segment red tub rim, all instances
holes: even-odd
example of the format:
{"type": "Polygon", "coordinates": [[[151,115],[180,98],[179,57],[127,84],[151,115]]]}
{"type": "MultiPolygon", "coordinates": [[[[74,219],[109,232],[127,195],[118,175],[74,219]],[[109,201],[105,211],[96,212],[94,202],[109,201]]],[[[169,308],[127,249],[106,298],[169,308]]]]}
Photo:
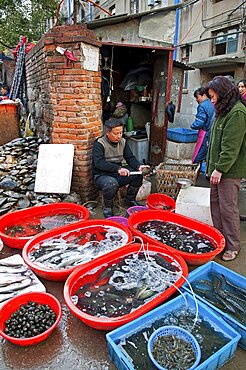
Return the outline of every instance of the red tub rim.
{"type": "MultiPolygon", "coordinates": [[[[119,259],[119,260],[125,256],[135,253],[140,250],[142,244],[138,243],[134,243],[114,251],[108,254],[103,256],[99,259],[91,261],[85,266],[78,266],[69,276],[64,285],[64,299],[66,304],[73,314],[87,325],[99,330],[111,330],[137,318],[162,303],[178,290],[172,285],[153,299],[128,314],[115,318],[97,317],[83,312],[75,306],[70,298],[73,292],[72,290],[78,280],[77,275],[81,277],[89,274],[89,272],[97,267],[105,264],[110,265],[119,259]]],[[[182,271],[182,275],[174,285],[178,288],[185,283],[188,276],[188,267],[184,259],[180,256],[171,252],[171,251],[159,246],[151,244],[148,244],[148,251],[160,254],[167,257],[172,260],[175,260],[180,266],[182,271]]]]}
{"type": "MultiPolygon", "coordinates": [[[[59,202],[45,205],[35,206],[19,210],[14,211],[10,213],[5,214],[0,217],[0,236],[6,245],[12,248],[21,249],[24,247],[25,243],[37,235],[42,233],[37,233],[36,235],[30,236],[16,237],[8,235],[4,233],[4,229],[8,226],[13,225],[15,221],[19,220],[21,218],[27,218],[33,215],[37,217],[45,216],[46,211],[51,213],[49,214],[59,213],[63,213],[67,212],[81,217],[84,217],[73,223],[73,225],[89,219],[90,215],[89,210],[85,207],[81,205],[73,203],[59,202]]],[[[55,228],[57,230],[64,225],[59,227],[55,228]]]]}
{"type": "MultiPolygon", "coordinates": [[[[40,242],[53,237],[70,231],[74,231],[85,228],[88,226],[95,226],[95,224],[103,226],[104,225],[113,226],[122,230],[125,232],[128,238],[128,243],[132,242],[132,234],[130,230],[125,226],[114,221],[107,221],[107,219],[94,219],[92,220],[88,220],[68,225],[41,233],[34,237],[26,243],[22,251],[22,257],[25,263],[38,275],[48,280],[57,281],[65,281],[69,274],[74,271],[77,267],[86,265],[91,262],[85,262],[87,263],[77,265],[67,269],[54,269],[46,268],[39,266],[34,263],[28,258],[28,254],[33,248],[36,244],[40,242]],[[46,277],[49,276],[49,278],[46,277]]],[[[119,247],[121,248],[125,246],[119,247]]],[[[96,257],[96,259],[100,257],[96,257]]]]}
{"type": "Polygon", "coordinates": [[[137,213],[130,216],[128,220],[128,225],[133,234],[139,236],[146,241],[166,248],[175,254],[179,254],[181,256],[190,264],[194,263],[194,261],[196,265],[198,260],[202,260],[200,264],[206,263],[212,259],[218,254],[222,252],[225,246],[225,241],[224,237],[217,229],[212,226],[208,225],[204,223],[180,214],[165,211],[161,210],[148,210],[142,212],[142,218],[137,223],[135,219],[139,217],[137,213]],[[142,233],[135,228],[136,225],[145,221],[151,221],[155,220],[173,222],[179,225],[195,231],[201,232],[200,228],[205,228],[212,233],[213,237],[206,235],[206,237],[216,246],[215,250],[206,253],[196,254],[188,252],[179,251],[179,250],[160,242],[142,233]],[[197,226],[199,228],[191,228],[191,226],[187,226],[187,224],[192,223],[193,226],[197,226]],[[145,215],[147,218],[143,219],[145,215]],[[183,225],[182,220],[185,221],[183,225]],[[214,237],[218,238],[216,241],[214,237]]]}
{"type": "MultiPolygon", "coordinates": [[[[150,209],[162,210],[167,212],[171,212],[175,210],[176,205],[176,201],[171,197],[165,194],[161,193],[150,193],[146,199],[146,204],[149,208],[150,209]],[[155,199],[158,198],[163,199],[163,202],[159,201],[159,204],[164,203],[169,206],[170,204],[171,208],[172,209],[165,210],[161,208],[155,207],[155,205],[153,205],[155,199]],[[166,199],[166,202],[164,202],[164,199],[166,199]]],[[[155,202],[158,203],[158,200],[155,202]]]]}
{"type": "Polygon", "coordinates": [[[34,345],[43,341],[48,337],[57,326],[62,316],[62,309],[61,304],[57,298],[50,293],[42,292],[28,292],[16,296],[10,299],[6,302],[0,307],[0,311],[1,313],[6,310],[9,312],[8,319],[12,313],[19,309],[22,304],[26,304],[29,301],[36,301],[41,304],[48,304],[53,310],[56,314],[56,320],[54,324],[50,328],[44,332],[40,334],[30,338],[18,338],[12,337],[4,333],[4,329],[5,325],[3,320],[0,323],[0,335],[5,339],[17,345],[24,346],[34,345]]]}

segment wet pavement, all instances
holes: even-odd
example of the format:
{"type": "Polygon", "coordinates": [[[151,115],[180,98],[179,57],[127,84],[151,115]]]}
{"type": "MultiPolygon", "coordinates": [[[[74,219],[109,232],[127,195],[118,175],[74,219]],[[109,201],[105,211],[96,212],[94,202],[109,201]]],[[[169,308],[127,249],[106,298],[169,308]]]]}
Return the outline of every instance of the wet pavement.
{"type": "MultiPolygon", "coordinates": [[[[47,291],[57,297],[62,305],[63,315],[57,329],[49,336],[47,340],[34,346],[26,347],[22,347],[16,346],[0,338],[0,370],[25,370],[23,369],[37,370],[41,369],[58,370],[76,369],[85,370],[115,370],[115,367],[108,357],[107,346],[105,335],[106,333],[102,331],[98,331],[87,326],[71,314],[64,302],[63,295],[63,282],[53,282],[42,279],[40,279],[46,287],[47,291]]],[[[222,262],[219,256],[214,260],[242,275],[246,276],[246,222],[241,222],[241,251],[237,259],[231,262],[222,262]]],[[[244,370],[246,362],[246,352],[238,347],[234,358],[222,368],[226,370],[244,370]]],[[[246,190],[240,191],[239,206],[241,213],[246,214],[246,190]]],[[[9,248],[5,246],[3,250],[0,254],[0,258],[4,258],[17,253],[21,254],[20,250],[9,248]]],[[[102,213],[99,205],[97,208],[92,211],[91,218],[102,218],[102,213]]],[[[208,186],[205,179],[201,177],[196,185],[200,186],[208,186]]],[[[124,209],[118,207],[118,213],[123,214],[124,209]]]]}

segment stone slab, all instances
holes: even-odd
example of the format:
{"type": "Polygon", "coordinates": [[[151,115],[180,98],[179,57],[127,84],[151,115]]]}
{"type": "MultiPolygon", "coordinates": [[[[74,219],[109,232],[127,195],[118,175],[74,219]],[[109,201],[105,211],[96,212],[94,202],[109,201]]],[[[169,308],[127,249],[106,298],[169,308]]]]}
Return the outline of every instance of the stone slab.
{"type": "Polygon", "coordinates": [[[34,191],[38,193],[52,193],[69,194],[70,192],[72,174],[74,151],[74,146],[71,144],[40,144],[39,151],[34,191]]]}
{"type": "Polygon", "coordinates": [[[186,189],[180,189],[178,196],[176,200],[176,205],[175,212],[194,219],[205,223],[211,225],[213,225],[210,208],[210,188],[198,187],[192,186],[186,189]]]}

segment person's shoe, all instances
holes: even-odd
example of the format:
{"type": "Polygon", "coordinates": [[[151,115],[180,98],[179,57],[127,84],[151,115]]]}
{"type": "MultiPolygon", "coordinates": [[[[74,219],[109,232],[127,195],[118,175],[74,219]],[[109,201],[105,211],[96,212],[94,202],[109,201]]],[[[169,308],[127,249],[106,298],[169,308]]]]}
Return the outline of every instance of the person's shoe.
{"type": "Polygon", "coordinates": [[[113,213],[112,208],[108,208],[106,207],[104,208],[103,209],[103,213],[105,218],[112,217],[113,215],[113,213]]]}
{"type": "Polygon", "coordinates": [[[224,261],[230,261],[234,260],[237,256],[239,252],[239,251],[228,250],[224,252],[221,258],[224,261]]]}
{"type": "Polygon", "coordinates": [[[126,205],[130,207],[133,206],[139,206],[142,205],[135,200],[127,200],[126,198],[125,203],[126,205]]]}

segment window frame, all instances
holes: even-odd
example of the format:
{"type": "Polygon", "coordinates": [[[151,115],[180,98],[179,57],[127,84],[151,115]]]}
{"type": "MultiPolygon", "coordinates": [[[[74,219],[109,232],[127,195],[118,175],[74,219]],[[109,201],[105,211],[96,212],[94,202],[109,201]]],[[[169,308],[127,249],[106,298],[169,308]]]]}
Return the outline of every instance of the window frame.
{"type": "Polygon", "coordinates": [[[139,13],[139,0],[130,0],[130,14],[135,14],[139,13]]]}
{"type": "Polygon", "coordinates": [[[212,49],[213,51],[212,55],[214,56],[230,54],[237,53],[239,44],[238,43],[239,39],[238,32],[239,31],[238,27],[232,27],[234,28],[229,28],[221,30],[214,32],[213,47],[212,49]],[[224,40],[218,41],[216,40],[220,38],[225,40],[223,41],[224,40]],[[234,45],[234,47],[232,43],[236,44],[234,45]]]}

